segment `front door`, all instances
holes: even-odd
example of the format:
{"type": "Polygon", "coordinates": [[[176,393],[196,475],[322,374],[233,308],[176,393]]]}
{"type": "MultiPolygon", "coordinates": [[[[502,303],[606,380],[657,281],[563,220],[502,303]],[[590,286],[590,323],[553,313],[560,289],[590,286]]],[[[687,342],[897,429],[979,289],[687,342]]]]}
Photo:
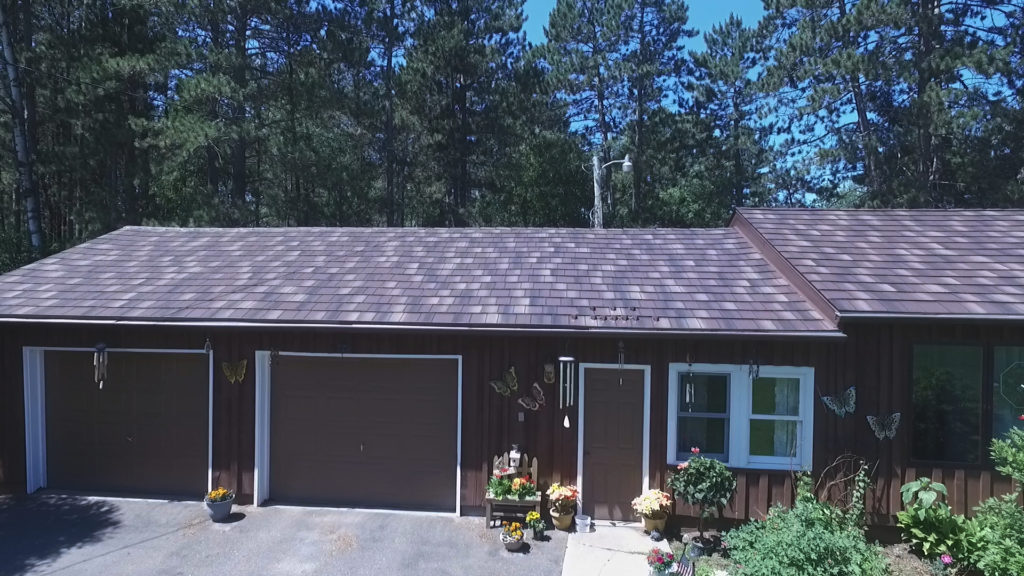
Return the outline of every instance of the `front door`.
{"type": "Polygon", "coordinates": [[[583,462],[581,496],[584,513],[596,519],[622,521],[635,520],[630,501],[641,493],[643,481],[643,439],[645,370],[613,367],[605,368],[586,367],[583,382],[585,387],[584,396],[583,462]]]}

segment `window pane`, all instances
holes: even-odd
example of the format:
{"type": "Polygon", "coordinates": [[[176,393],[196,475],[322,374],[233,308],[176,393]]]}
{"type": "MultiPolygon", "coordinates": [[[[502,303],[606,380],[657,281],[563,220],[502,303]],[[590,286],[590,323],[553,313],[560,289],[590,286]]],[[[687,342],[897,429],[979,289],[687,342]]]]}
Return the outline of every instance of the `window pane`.
{"type": "Polygon", "coordinates": [[[1012,427],[1021,426],[1022,422],[1018,418],[1024,411],[1024,347],[994,347],[993,424],[993,438],[1002,438],[1012,427]]]}
{"type": "Polygon", "coordinates": [[[800,400],[799,396],[800,386],[800,378],[760,377],[753,382],[753,413],[761,415],[776,415],[799,416],[799,408],[800,400]]]}
{"type": "Polygon", "coordinates": [[[912,455],[916,460],[973,463],[979,461],[981,453],[980,423],[981,417],[981,396],[983,373],[983,348],[976,346],[928,345],[913,347],[913,410],[912,455]]]}
{"type": "Polygon", "coordinates": [[[680,376],[680,403],[679,412],[684,413],[690,412],[727,414],[728,410],[728,398],[729,376],[724,374],[703,374],[682,372],[680,376]]]}
{"type": "Polygon", "coordinates": [[[798,422],[790,420],[783,421],[775,420],[750,420],[750,456],[766,456],[796,458],[797,436],[798,422]]]}
{"type": "Polygon", "coordinates": [[[678,421],[677,432],[677,459],[684,460],[690,457],[690,449],[697,446],[705,455],[719,457],[727,459],[728,453],[727,449],[728,441],[727,433],[728,429],[728,419],[724,418],[690,417],[680,417],[678,421]]]}

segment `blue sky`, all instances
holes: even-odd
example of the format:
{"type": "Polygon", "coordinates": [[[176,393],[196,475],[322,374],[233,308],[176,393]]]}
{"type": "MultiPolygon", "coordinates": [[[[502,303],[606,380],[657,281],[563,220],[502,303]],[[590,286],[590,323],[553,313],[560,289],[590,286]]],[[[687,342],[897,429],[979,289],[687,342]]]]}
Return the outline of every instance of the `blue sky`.
{"type": "MultiPolygon", "coordinates": [[[[710,30],[712,26],[726,19],[730,13],[735,13],[741,17],[746,25],[750,26],[757,22],[763,13],[762,0],[692,0],[688,1],[690,18],[689,26],[698,30],[699,36],[691,41],[691,49],[703,49],[703,33],[710,30]]],[[[545,41],[543,30],[548,21],[548,16],[555,4],[555,0],[526,0],[525,12],[528,17],[525,27],[528,40],[536,45],[545,41]]]]}

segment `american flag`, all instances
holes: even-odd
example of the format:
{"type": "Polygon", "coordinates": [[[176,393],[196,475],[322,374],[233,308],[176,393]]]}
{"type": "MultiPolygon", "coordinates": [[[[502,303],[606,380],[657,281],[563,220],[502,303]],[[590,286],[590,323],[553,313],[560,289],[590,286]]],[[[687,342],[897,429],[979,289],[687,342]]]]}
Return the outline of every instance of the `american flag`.
{"type": "Polygon", "coordinates": [[[683,576],[695,576],[695,566],[687,557],[683,556],[679,558],[676,569],[674,573],[683,576]]]}

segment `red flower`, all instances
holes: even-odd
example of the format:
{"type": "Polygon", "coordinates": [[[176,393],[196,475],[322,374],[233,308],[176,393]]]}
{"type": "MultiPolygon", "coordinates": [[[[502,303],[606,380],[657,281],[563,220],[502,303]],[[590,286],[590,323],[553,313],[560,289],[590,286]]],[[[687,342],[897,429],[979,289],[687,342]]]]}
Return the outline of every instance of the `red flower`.
{"type": "Polygon", "coordinates": [[[691,453],[696,455],[700,453],[700,449],[697,447],[692,447],[691,449],[691,453]]]}
{"type": "Polygon", "coordinates": [[[1019,416],[1018,415],[1018,420],[1020,420],[1024,421],[1024,414],[1023,414],[1019,416]]]}

